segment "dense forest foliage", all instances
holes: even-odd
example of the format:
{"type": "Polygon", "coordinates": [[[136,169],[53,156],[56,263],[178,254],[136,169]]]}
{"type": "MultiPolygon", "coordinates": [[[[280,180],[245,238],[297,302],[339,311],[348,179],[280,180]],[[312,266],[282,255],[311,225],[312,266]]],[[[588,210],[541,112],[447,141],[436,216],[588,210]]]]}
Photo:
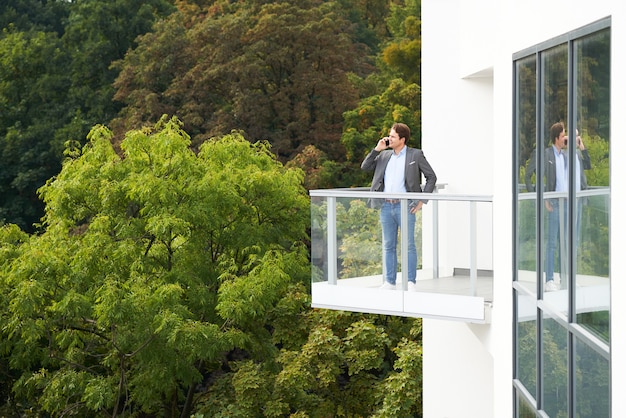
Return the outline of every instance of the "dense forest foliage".
{"type": "Polygon", "coordinates": [[[370,0],[361,2],[300,0],[289,2],[261,1],[182,1],[154,0],[74,1],[9,0],[0,5],[0,81],[0,152],[3,162],[0,168],[0,221],[16,224],[28,232],[34,232],[44,211],[36,190],[59,172],[68,140],[84,144],[87,133],[97,123],[113,129],[116,146],[127,131],[156,123],[164,114],[178,117],[196,148],[207,139],[239,131],[251,142],[268,141],[279,160],[305,169],[308,188],[361,185],[369,181],[356,165],[370,146],[395,121],[401,120],[412,126],[416,143],[420,141],[419,76],[420,72],[419,1],[370,0]]]}
{"type": "Polygon", "coordinates": [[[395,120],[410,124],[416,146],[420,141],[420,0],[251,1],[215,0],[7,0],[0,4],[0,257],[0,416],[250,417],[421,416],[421,324],[420,320],[310,309],[309,286],[311,273],[307,247],[310,218],[307,188],[366,185],[370,179],[358,169],[362,157],[395,120]]]}

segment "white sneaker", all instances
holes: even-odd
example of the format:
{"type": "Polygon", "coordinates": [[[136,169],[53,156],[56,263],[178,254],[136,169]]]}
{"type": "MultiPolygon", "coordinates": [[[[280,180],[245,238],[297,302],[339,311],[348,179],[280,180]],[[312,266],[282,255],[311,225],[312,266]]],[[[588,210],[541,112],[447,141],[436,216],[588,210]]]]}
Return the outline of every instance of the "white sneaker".
{"type": "Polygon", "coordinates": [[[394,284],[388,283],[390,282],[385,281],[385,283],[379,288],[383,289],[392,290],[396,290],[396,285],[394,284]]]}
{"type": "Polygon", "coordinates": [[[549,281],[547,281],[544,287],[544,291],[548,292],[557,291],[560,289],[559,285],[555,283],[554,279],[549,281]]]}
{"type": "Polygon", "coordinates": [[[414,292],[417,291],[416,283],[414,282],[409,281],[408,284],[408,291],[414,292]]]}

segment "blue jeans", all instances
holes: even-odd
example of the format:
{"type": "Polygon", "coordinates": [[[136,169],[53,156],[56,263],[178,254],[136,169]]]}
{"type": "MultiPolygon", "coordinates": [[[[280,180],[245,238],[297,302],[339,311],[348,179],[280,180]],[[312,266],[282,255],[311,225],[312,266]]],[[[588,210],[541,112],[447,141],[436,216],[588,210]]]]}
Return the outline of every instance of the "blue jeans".
{"type": "MultiPolygon", "coordinates": [[[[397,266],[398,268],[397,253],[398,231],[400,230],[401,222],[401,203],[394,203],[384,202],[381,208],[380,215],[380,221],[382,226],[383,242],[384,264],[384,277],[387,282],[392,284],[396,284],[397,266]]],[[[415,214],[408,212],[408,266],[403,266],[403,269],[408,267],[408,280],[415,283],[416,279],[417,259],[417,252],[415,242],[415,214]]]]}
{"type": "Polygon", "coordinates": [[[555,253],[556,253],[558,263],[560,263],[560,252],[556,252],[557,247],[560,243],[560,222],[559,203],[557,199],[551,201],[553,210],[547,214],[548,218],[547,222],[548,224],[547,240],[545,252],[545,265],[546,281],[550,281],[554,279],[555,253]]]}
{"type": "MultiPolygon", "coordinates": [[[[560,248],[560,235],[562,231],[560,231],[560,204],[564,205],[564,220],[563,224],[566,230],[568,226],[567,205],[568,199],[551,200],[553,211],[548,213],[548,232],[545,255],[545,265],[546,281],[553,280],[555,264],[555,252],[556,254],[556,263],[561,264],[561,255],[567,248],[567,233],[565,236],[565,248],[560,248]]],[[[583,203],[581,199],[577,199],[576,210],[576,220],[574,236],[574,247],[577,251],[577,244],[580,239],[583,203]]]]}

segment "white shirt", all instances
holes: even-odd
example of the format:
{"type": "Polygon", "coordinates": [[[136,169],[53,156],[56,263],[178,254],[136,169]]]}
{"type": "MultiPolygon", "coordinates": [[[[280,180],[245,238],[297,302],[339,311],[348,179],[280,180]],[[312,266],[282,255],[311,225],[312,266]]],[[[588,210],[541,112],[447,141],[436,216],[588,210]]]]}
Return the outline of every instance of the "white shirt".
{"type": "Polygon", "coordinates": [[[394,151],[389,160],[385,170],[384,181],[384,192],[395,193],[406,192],[405,177],[406,146],[404,146],[402,150],[396,155],[394,151]]]}
{"type": "Polygon", "coordinates": [[[555,171],[556,177],[555,192],[567,192],[568,188],[567,184],[567,168],[563,151],[556,150],[558,149],[553,146],[553,150],[555,155],[555,171]]]}
{"type": "Polygon", "coordinates": [[[580,164],[580,160],[576,151],[575,151],[576,171],[575,183],[576,187],[576,191],[581,191],[581,177],[580,164]]]}
{"type": "MultiPolygon", "coordinates": [[[[552,146],[555,154],[556,168],[556,180],[555,191],[560,192],[568,192],[568,170],[567,161],[565,157],[564,150],[557,152],[556,147],[552,146]]],[[[580,192],[581,188],[581,184],[580,159],[575,151],[574,159],[575,158],[576,169],[575,182],[575,190],[580,192]]]]}

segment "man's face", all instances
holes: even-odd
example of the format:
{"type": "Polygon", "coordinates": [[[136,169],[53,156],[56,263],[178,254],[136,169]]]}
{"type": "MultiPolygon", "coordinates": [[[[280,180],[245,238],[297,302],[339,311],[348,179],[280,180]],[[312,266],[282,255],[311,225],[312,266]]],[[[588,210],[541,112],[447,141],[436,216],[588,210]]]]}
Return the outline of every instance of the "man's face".
{"type": "Polygon", "coordinates": [[[403,145],[403,144],[397,132],[392,128],[389,133],[389,135],[390,145],[389,143],[390,148],[394,148],[403,145]]]}
{"type": "Polygon", "coordinates": [[[567,145],[567,141],[565,133],[565,131],[562,131],[559,135],[559,137],[555,139],[555,146],[560,149],[563,148],[565,148],[567,145]]]}

